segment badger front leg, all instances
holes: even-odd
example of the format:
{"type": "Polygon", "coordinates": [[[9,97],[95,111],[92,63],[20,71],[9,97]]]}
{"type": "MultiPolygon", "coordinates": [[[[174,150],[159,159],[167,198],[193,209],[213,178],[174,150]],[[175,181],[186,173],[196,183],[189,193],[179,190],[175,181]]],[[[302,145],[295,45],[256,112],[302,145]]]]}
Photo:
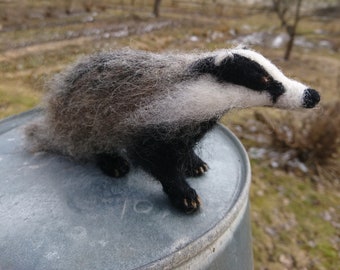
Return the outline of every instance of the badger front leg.
{"type": "Polygon", "coordinates": [[[200,203],[199,197],[194,189],[189,186],[185,179],[186,175],[186,169],[183,165],[186,158],[186,151],[183,151],[181,143],[172,141],[170,142],[158,141],[152,138],[149,138],[142,140],[134,147],[134,159],[148,172],[161,182],[164,191],[175,206],[187,213],[191,213],[199,209],[200,203]]]}
{"type": "Polygon", "coordinates": [[[213,128],[217,121],[217,117],[216,117],[209,120],[193,126],[185,127],[180,131],[179,137],[183,137],[183,145],[187,146],[187,151],[184,156],[184,163],[186,175],[190,177],[196,177],[202,175],[209,170],[208,164],[203,161],[193,150],[196,145],[204,136],[208,132],[213,128]],[[187,136],[187,134],[190,134],[192,133],[196,134],[192,136],[187,136]]]}
{"type": "Polygon", "coordinates": [[[185,166],[185,172],[186,176],[191,177],[195,177],[203,175],[204,173],[208,171],[209,168],[207,163],[206,163],[195,153],[193,149],[191,149],[187,155],[184,166],[185,166]]]}

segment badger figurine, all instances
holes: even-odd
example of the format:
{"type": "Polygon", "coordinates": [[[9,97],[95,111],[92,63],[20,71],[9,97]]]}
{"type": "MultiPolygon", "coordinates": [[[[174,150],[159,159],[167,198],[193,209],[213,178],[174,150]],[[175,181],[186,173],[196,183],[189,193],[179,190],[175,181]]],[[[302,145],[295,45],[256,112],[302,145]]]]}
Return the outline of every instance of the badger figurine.
{"type": "Polygon", "coordinates": [[[82,59],[75,64],[53,78],[48,85],[48,93],[45,99],[42,119],[29,125],[26,130],[27,140],[32,151],[48,151],[70,156],[76,159],[94,161],[105,174],[114,177],[121,177],[127,174],[130,166],[127,160],[132,161],[160,181],[166,194],[174,205],[187,213],[193,212],[199,208],[201,203],[196,191],[186,182],[186,177],[200,176],[208,170],[208,166],[194,151],[194,147],[227,111],[234,108],[244,108],[254,106],[267,106],[290,109],[297,108],[312,108],[320,101],[318,92],[301,83],[286,77],[278,68],[260,54],[252,50],[239,48],[202,53],[183,54],[175,53],[160,54],[126,49],[99,53],[82,59]]]}

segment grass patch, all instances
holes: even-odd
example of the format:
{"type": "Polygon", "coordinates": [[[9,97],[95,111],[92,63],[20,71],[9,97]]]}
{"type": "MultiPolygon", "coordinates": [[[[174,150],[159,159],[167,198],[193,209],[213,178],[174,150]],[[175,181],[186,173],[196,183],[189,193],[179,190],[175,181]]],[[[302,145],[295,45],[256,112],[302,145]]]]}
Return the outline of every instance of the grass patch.
{"type": "Polygon", "coordinates": [[[339,192],[328,192],[320,193],[308,179],[296,177],[283,172],[270,170],[262,164],[258,162],[252,162],[253,178],[251,190],[251,208],[253,229],[253,242],[255,253],[255,269],[285,269],[282,267],[288,267],[288,269],[309,269],[336,269],[338,257],[338,243],[332,240],[338,231],[333,224],[339,221],[339,208],[336,202],[339,198],[339,192]]]}
{"type": "Polygon", "coordinates": [[[41,93],[36,92],[32,90],[28,90],[28,87],[20,81],[3,81],[0,85],[0,118],[8,117],[8,116],[29,110],[35,106],[39,103],[41,97],[41,93]]]}
{"type": "Polygon", "coordinates": [[[285,113],[281,119],[274,120],[262,113],[257,112],[254,117],[269,130],[270,138],[270,144],[271,148],[279,152],[284,160],[283,161],[277,160],[278,164],[284,166],[283,169],[289,170],[294,169],[296,164],[306,165],[306,173],[315,180],[317,175],[324,180],[330,180],[335,187],[340,187],[340,179],[336,176],[340,175],[340,117],[338,111],[340,105],[339,101],[327,104],[324,104],[318,113],[309,113],[302,116],[298,117],[292,112],[285,113]]]}

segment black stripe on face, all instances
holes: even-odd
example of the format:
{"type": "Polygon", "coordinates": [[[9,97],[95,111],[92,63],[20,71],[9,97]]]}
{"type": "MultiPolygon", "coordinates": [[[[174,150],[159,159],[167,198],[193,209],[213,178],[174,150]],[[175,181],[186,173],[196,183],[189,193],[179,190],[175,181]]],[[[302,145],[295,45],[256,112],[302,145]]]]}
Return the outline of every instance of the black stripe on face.
{"type": "Polygon", "coordinates": [[[274,104],[277,101],[278,97],[282,95],[285,91],[283,85],[279,82],[274,80],[264,68],[258,63],[238,54],[235,54],[231,57],[226,57],[219,65],[215,65],[215,57],[208,57],[197,61],[191,66],[191,70],[195,73],[202,74],[211,74],[221,83],[225,82],[243,86],[256,91],[268,91],[274,104]]]}

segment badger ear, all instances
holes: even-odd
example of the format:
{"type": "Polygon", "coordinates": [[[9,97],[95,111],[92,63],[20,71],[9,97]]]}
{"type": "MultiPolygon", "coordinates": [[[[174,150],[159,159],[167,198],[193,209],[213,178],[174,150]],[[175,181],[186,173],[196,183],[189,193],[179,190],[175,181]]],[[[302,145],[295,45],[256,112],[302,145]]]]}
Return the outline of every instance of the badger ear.
{"type": "Polygon", "coordinates": [[[236,51],[238,49],[241,50],[239,49],[247,50],[251,50],[250,46],[246,44],[240,44],[235,47],[236,51]]]}
{"type": "Polygon", "coordinates": [[[189,68],[190,71],[197,74],[204,74],[208,73],[209,74],[215,74],[220,69],[219,67],[222,63],[226,63],[229,60],[233,58],[233,53],[230,51],[224,50],[226,51],[222,50],[218,52],[213,56],[206,57],[198,60],[192,63],[189,68]]]}

